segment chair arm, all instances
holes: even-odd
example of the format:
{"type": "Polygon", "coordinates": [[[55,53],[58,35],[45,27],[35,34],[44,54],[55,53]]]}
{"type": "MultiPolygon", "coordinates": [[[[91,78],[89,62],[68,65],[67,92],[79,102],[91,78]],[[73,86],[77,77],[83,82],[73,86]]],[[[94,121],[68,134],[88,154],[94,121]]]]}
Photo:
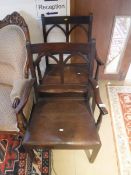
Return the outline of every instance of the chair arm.
{"type": "Polygon", "coordinates": [[[98,56],[96,56],[96,60],[99,65],[104,65],[104,64],[98,56]]]}
{"type": "Polygon", "coordinates": [[[30,79],[30,80],[26,82],[24,86],[23,93],[21,96],[22,97],[17,97],[15,98],[12,106],[15,110],[16,113],[18,113],[23,109],[27,102],[32,88],[35,81],[35,79],[30,79]]]}
{"type": "Polygon", "coordinates": [[[100,96],[98,83],[97,82],[95,79],[89,79],[89,81],[93,89],[93,90],[95,101],[97,105],[100,110],[100,112],[104,115],[108,114],[108,112],[106,108],[105,104],[103,104],[100,96]]]}
{"type": "Polygon", "coordinates": [[[99,57],[97,53],[97,52],[96,50],[96,55],[95,59],[96,59],[98,65],[104,65],[104,64],[99,57]]]}
{"type": "Polygon", "coordinates": [[[93,77],[97,80],[98,80],[99,72],[99,66],[104,65],[104,64],[98,56],[97,51],[96,51],[95,55],[95,59],[97,63],[96,72],[95,73],[95,77],[93,77]]]}

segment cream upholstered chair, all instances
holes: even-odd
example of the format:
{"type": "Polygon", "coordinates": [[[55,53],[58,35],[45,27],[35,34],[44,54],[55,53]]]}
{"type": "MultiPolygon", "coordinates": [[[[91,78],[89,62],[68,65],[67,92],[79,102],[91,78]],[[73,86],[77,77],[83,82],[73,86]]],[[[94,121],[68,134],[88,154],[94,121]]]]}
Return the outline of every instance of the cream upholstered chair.
{"type": "Polygon", "coordinates": [[[31,72],[28,56],[28,52],[26,48],[26,43],[31,41],[30,40],[28,28],[23,18],[16,12],[15,12],[10,15],[6,16],[1,22],[0,20],[0,132],[12,132],[23,133],[25,130],[29,118],[33,103],[33,92],[32,88],[34,81],[33,79],[29,78],[29,72],[31,72]]]}

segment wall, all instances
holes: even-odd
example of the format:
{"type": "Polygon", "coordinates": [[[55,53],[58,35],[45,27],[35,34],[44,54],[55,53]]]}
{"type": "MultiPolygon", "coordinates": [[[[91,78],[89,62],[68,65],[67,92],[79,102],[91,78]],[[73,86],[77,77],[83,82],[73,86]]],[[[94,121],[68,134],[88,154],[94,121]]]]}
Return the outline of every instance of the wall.
{"type": "MultiPolygon", "coordinates": [[[[32,43],[43,42],[43,37],[42,33],[41,20],[39,20],[36,18],[37,16],[35,0],[0,0],[0,20],[1,20],[8,14],[13,13],[11,12],[16,11],[18,12],[23,16],[25,20],[28,25],[30,33],[32,43]]],[[[56,33],[55,36],[55,40],[57,40],[61,39],[61,38],[58,31],[54,31],[50,37],[50,40],[52,37],[54,42],[54,33],[56,33]]],[[[67,6],[68,6],[67,10],[68,16],[70,13],[70,0],[67,1],[67,6]]]]}
{"type": "MultiPolygon", "coordinates": [[[[19,12],[24,18],[26,22],[28,25],[29,31],[30,33],[31,43],[38,43],[43,42],[43,38],[42,29],[41,20],[37,18],[37,14],[35,0],[0,0],[0,20],[1,20],[8,14],[10,14],[15,11],[19,12]]],[[[58,41],[60,42],[65,41],[65,37],[63,37],[63,33],[58,29],[53,29],[49,37],[49,41],[54,42],[58,41]]],[[[67,0],[67,15],[70,15],[70,0],[67,0]]],[[[45,68],[45,60],[43,60],[41,64],[41,69],[43,74],[44,74],[45,68]]]]}

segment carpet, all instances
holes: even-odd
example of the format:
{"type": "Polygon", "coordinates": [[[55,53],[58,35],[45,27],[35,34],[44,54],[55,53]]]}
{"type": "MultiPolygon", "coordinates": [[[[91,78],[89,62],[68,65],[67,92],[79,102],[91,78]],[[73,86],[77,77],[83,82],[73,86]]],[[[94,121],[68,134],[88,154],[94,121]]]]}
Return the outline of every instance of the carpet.
{"type": "Polygon", "coordinates": [[[36,153],[38,160],[38,164],[33,164],[30,158],[27,153],[25,153],[24,149],[21,144],[21,140],[16,136],[10,135],[9,134],[3,135],[1,133],[0,138],[0,175],[49,175],[49,151],[45,149],[37,149],[36,153]]]}
{"type": "Polygon", "coordinates": [[[120,172],[120,175],[131,175],[131,86],[108,86],[108,93],[110,105],[111,109],[112,123],[113,130],[115,143],[117,152],[118,160],[118,164],[120,172]]]}

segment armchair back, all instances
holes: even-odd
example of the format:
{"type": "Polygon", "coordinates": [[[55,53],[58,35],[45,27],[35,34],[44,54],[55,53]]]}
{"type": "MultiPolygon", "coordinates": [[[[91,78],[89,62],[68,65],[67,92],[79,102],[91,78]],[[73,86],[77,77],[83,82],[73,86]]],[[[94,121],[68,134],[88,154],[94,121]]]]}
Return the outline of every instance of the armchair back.
{"type": "Polygon", "coordinates": [[[0,83],[5,84],[12,85],[14,80],[17,79],[22,79],[26,77],[28,77],[28,63],[27,54],[26,43],[30,41],[28,30],[28,28],[23,18],[20,18],[20,15],[16,12],[15,12],[12,14],[7,16],[4,20],[0,21],[0,83]]]}

